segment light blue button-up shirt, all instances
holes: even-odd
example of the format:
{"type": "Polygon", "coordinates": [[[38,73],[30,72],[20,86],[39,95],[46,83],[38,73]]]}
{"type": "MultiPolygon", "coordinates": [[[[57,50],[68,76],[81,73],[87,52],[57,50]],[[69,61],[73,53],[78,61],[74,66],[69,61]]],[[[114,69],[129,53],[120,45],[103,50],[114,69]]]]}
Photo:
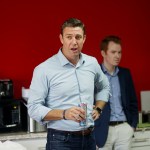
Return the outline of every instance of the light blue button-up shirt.
{"type": "Polygon", "coordinates": [[[82,102],[87,103],[87,127],[94,125],[94,122],[91,115],[93,108],[93,104],[94,100],[102,100],[107,102],[109,97],[109,83],[107,77],[103,74],[97,61],[94,57],[89,56],[82,53],[80,55],[80,59],[76,66],[70,63],[62,53],[60,49],[59,52],[44,62],[37,66],[34,70],[32,81],[30,87],[30,95],[28,101],[28,112],[30,117],[43,124],[47,122],[47,127],[60,130],[64,130],[77,131],[82,129],[78,123],[74,121],[70,120],[57,120],[43,121],[43,119],[47,114],[47,113],[53,109],[67,109],[73,106],[78,106],[82,102]]]}
{"type": "Polygon", "coordinates": [[[119,69],[120,68],[116,67],[114,72],[113,75],[109,74],[104,66],[105,65],[102,65],[104,72],[108,79],[110,83],[110,88],[112,96],[111,96],[109,100],[110,102],[111,113],[110,117],[110,121],[126,121],[126,117],[124,112],[123,109],[121,99],[121,93],[119,80],[118,75],[119,69]]]}

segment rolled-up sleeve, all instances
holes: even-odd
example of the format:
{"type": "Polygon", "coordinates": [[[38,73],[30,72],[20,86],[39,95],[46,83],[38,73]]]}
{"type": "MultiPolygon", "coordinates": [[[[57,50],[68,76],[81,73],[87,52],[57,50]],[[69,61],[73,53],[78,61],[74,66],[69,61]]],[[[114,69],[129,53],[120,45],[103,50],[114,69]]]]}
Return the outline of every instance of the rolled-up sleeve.
{"type": "Polygon", "coordinates": [[[48,83],[45,73],[44,75],[44,71],[43,68],[37,67],[34,69],[33,76],[30,87],[28,103],[27,108],[28,106],[28,112],[29,116],[41,124],[45,124],[46,122],[47,121],[43,121],[43,119],[51,109],[52,108],[49,108],[45,106],[45,102],[46,96],[48,92],[48,83]]]}
{"type": "Polygon", "coordinates": [[[110,87],[108,79],[104,73],[102,71],[99,64],[97,62],[96,69],[97,71],[95,79],[95,99],[96,101],[101,100],[107,102],[108,102],[108,100],[111,94],[110,93],[110,87]]]}

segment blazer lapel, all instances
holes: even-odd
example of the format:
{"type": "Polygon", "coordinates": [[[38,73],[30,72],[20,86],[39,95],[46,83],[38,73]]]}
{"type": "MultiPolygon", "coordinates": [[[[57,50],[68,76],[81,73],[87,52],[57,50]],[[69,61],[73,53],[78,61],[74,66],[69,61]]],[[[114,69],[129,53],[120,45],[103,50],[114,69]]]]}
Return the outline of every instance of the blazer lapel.
{"type": "Polygon", "coordinates": [[[125,85],[124,74],[123,74],[121,69],[119,66],[119,71],[118,75],[120,84],[121,96],[121,100],[124,107],[126,105],[125,94],[125,85]]]}

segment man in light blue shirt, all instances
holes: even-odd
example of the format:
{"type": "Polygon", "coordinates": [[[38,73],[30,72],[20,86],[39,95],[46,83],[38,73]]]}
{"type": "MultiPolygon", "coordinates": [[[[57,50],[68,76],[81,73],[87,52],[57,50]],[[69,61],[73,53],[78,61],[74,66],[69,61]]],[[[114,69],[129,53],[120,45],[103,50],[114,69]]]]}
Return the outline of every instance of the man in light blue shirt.
{"type": "Polygon", "coordinates": [[[62,44],[62,48],[59,49],[58,53],[36,67],[34,71],[32,81],[30,87],[30,94],[28,102],[28,112],[30,117],[34,119],[42,124],[47,124],[48,132],[47,142],[46,146],[46,150],[52,150],[50,149],[60,150],[64,150],[68,147],[68,150],[95,150],[96,146],[93,134],[91,129],[94,125],[94,120],[98,119],[105,104],[108,100],[109,96],[109,83],[107,77],[103,73],[97,61],[94,57],[89,56],[85,54],[81,53],[82,48],[86,38],[85,29],[84,25],[79,19],[71,18],[63,23],[60,36],[60,40],[62,44]],[[78,106],[82,103],[85,103],[87,106],[87,111],[78,106]],[[85,126],[81,126],[82,121],[86,122],[85,126]],[[93,108],[94,98],[96,102],[94,109],[93,108]]]}

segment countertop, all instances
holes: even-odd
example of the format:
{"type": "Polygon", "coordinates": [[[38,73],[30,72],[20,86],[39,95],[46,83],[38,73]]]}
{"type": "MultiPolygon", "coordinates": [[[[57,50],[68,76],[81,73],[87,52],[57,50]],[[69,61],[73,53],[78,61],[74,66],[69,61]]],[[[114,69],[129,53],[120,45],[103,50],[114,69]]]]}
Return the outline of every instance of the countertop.
{"type": "MultiPolygon", "coordinates": [[[[30,139],[45,138],[46,138],[47,134],[47,132],[39,132],[35,133],[21,132],[13,132],[11,133],[0,133],[0,141],[13,140],[17,140],[30,139]]],[[[145,131],[143,132],[145,132],[150,130],[150,127],[146,128],[137,128],[135,132],[145,131]]]]}
{"type": "Polygon", "coordinates": [[[135,132],[142,131],[146,131],[150,130],[150,127],[146,127],[148,128],[137,128],[135,132]]]}
{"type": "Polygon", "coordinates": [[[42,137],[46,138],[47,134],[47,132],[39,132],[35,133],[21,132],[15,132],[13,133],[0,133],[0,141],[13,140],[29,139],[44,138],[42,137]]]}

